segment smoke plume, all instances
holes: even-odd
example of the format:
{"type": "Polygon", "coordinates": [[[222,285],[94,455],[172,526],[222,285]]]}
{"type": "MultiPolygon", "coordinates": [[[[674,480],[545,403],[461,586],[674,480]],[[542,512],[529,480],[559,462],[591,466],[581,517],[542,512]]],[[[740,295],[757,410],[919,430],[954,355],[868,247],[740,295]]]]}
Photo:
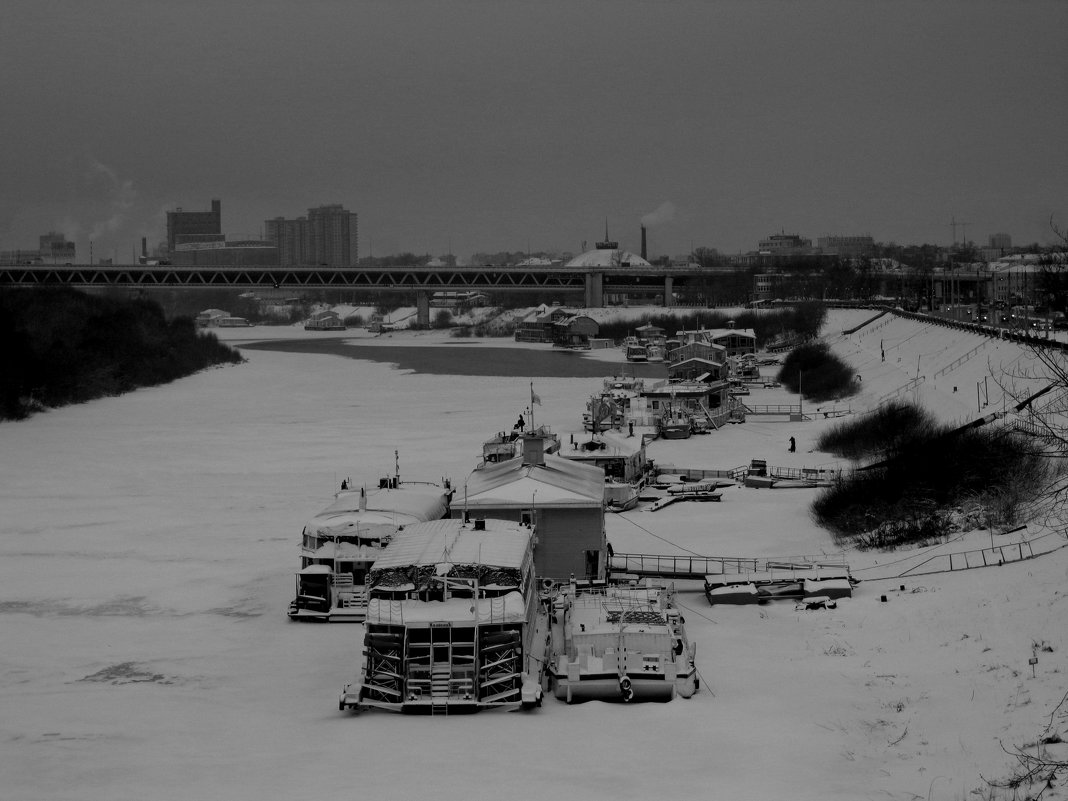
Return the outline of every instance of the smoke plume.
{"type": "Polygon", "coordinates": [[[641,224],[646,227],[649,227],[671,221],[675,213],[675,206],[669,201],[664,201],[656,210],[641,217],[641,224]]]}

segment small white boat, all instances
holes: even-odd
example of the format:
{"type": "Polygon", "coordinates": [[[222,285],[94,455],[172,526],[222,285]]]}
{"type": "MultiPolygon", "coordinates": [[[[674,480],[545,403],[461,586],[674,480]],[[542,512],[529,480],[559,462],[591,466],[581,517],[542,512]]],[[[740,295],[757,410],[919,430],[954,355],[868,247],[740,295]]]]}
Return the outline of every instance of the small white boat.
{"type": "Polygon", "coordinates": [[[634,508],[639,503],[639,489],[631,483],[617,480],[610,478],[606,478],[605,489],[605,507],[608,512],[623,512],[634,508]]]}
{"type": "Polygon", "coordinates": [[[555,697],[569,702],[591,699],[623,702],[653,700],[668,701],[679,695],[688,699],[699,689],[699,681],[694,661],[696,646],[688,641],[682,616],[674,603],[674,590],[651,584],[624,586],[603,585],[581,587],[572,579],[554,599],[549,652],[546,659],[549,682],[555,697]]]}

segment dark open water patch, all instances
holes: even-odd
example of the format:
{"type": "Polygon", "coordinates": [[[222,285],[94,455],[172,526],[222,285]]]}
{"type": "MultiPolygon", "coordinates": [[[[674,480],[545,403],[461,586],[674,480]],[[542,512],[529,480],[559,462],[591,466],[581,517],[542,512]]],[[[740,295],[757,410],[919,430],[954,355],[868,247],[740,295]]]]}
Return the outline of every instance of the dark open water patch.
{"type": "Polygon", "coordinates": [[[330,355],[397,365],[399,369],[429,374],[446,375],[518,377],[600,378],[616,374],[636,375],[645,378],[664,379],[667,375],[665,363],[627,363],[622,360],[617,364],[584,358],[581,352],[552,349],[546,344],[546,350],[518,348],[479,348],[475,342],[461,345],[387,346],[361,344],[336,340],[300,340],[265,341],[241,344],[239,348],[295,353],[330,355]]]}

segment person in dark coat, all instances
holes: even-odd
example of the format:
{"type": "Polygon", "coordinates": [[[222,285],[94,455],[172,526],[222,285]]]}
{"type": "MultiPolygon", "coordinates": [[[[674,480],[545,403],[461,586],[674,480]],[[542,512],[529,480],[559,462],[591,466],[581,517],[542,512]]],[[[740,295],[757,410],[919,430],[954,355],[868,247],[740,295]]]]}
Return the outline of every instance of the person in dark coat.
{"type": "Polygon", "coordinates": [[[796,447],[795,439],[792,435],[789,439],[789,452],[796,452],[796,447]]]}

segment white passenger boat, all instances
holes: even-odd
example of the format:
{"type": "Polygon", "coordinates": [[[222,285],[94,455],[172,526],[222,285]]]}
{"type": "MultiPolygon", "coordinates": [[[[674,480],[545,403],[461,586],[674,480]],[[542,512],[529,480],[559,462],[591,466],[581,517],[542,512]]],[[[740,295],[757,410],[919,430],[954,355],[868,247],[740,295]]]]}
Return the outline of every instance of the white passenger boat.
{"type": "Polygon", "coordinates": [[[695,644],[688,641],[682,617],[674,602],[674,590],[650,584],[629,586],[595,585],[582,587],[572,580],[554,599],[549,653],[546,659],[550,685],[555,696],[568,702],[590,699],[625,701],[672,700],[677,694],[687,698],[697,692],[699,681],[694,661],[695,644]]]}
{"type": "MultiPolygon", "coordinates": [[[[409,526],[395,536],[371,570],[362,664],[356,681],[345,686],[339,700],[340,710],[378,708],[394,711],[434,713],[469,712],[491,707],[522,708],[541,704],[541,662],[532,652],[540,602],[534,574],[534,528],[513,521],[448,519],[409,526]]],[[[548,635],[543,627],[537,637],[543,643],[548,635]]]]}
{"type": "Polygon", "coordinates": [[[392,536],[403,526],[445,517],[453,491],[446,480],[442,484],[403,482],[395,476],[381,479],[376,489],[352,488],[346,480],[332,503],[309,521],[302,532],[301,568],[296,575],[296,592],[288,611],[289,618],[297,621],[359,622],[364,619],[367,602],[366,578],[369,570],[392,536]]]}

